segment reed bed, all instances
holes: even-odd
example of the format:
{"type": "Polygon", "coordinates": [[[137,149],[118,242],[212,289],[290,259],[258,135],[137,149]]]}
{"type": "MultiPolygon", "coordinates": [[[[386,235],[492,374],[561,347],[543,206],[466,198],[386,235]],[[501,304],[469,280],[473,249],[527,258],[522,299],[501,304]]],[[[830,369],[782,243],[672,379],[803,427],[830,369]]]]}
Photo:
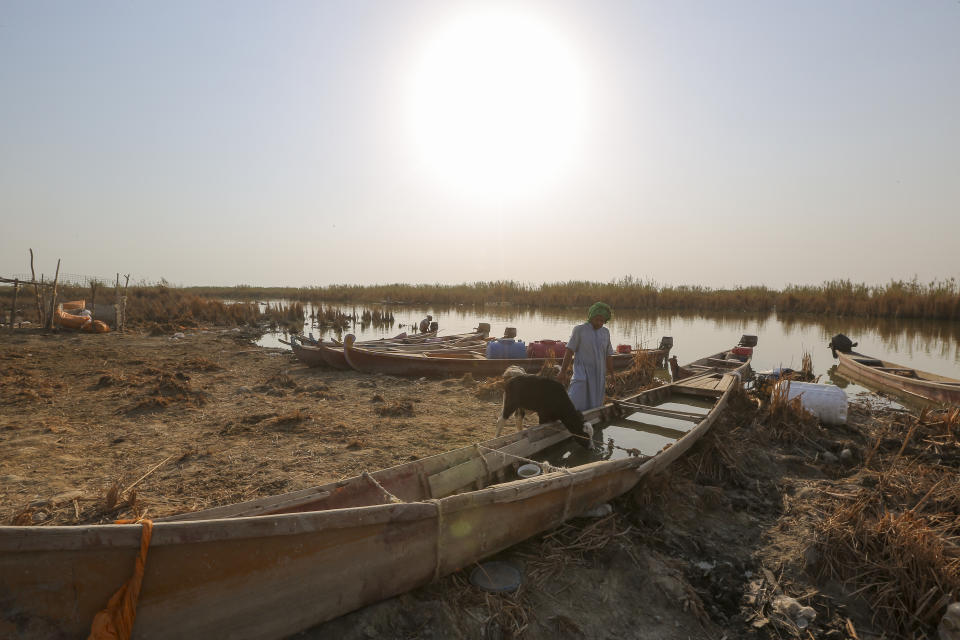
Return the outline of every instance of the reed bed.
{"type": "MultiPolygon", "coordinates": [[[[629,276],[608,282],[572,281],[536,284],[507,281],[480,281],[457,284],[400,284],[356,285],[338,284],[314,287],[173,287],[166,283],[134,285],[127,290],[129,322],[173,322],[180,319],[228,324],[246,324],[259,321],[256,305],[246,304],[218,306],[217,300],[256,301],[276,298],[293,301],[281,309],[264,311],[277,323],[304,317],[302,304],[317,308],[330,303],[375,305],[402,304],[438,307],[501,305],[540,308],[587,307],[597,300],[604,300],[616,309],[703,312],[814,314],[831,316],[960,321],[960,284],[953,278],[922,283],[915,279],[874,286],[843,280],[828,281],[818,285],[792,285],[780,290],[757,285],[717,289],[694,285],[667,286],[629,276]]],[[[325,308],[323,319],[332,328],[338,325],[345,330],[344,316],[355,323],[392,326],[394,319],[388,308],[369,312],[369,317],[343,312],[327,317],[325,308]]],[[[59,300],[91,299],[91,288],[61,286],[59,300]]],[[[22,318],[36,322],[37,309],[28,295],[22,293],[18,304],[22,318]]],[[[97,301],[111,303],[115,295],[114,287],[98,283],[97,301]]],[[[0,309],[7,313],[12,297],[11,287],[0,288],[0,309]]]]}
{"type": "Polygon", "coordinates": [[[773,311],[867,317],[914,318],[942,320],[960,320],[960,284],[953,278],[922,283],[915,279],[908,281],[896,280],[876,287],[844,280],[827,281],[819,285],[792,285],[779,290],[761,286],[743,286],[726,289],[717,289],[694,285],[669,286],[628,276],[611,282],[572,281],[532,284],[509,281],[481,281],[451,285],[431,284],[336,285],[290,289],[258,289],[247,287],[217,289],[202,288],[203,295],[243,297],[282,297],[304,301],[375,302],[443,306],[501,304],[540,307],[565,307],[588,306],[597,300],[604,300],[615,308],[628,309],[685,311],[720,311],[766,313],[773,311]]]}

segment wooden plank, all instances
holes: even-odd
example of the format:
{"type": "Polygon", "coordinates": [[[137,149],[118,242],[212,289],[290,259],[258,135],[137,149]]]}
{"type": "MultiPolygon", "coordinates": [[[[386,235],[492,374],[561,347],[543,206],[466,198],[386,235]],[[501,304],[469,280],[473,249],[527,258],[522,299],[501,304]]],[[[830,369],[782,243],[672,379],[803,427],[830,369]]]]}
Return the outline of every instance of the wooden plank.
{"type": "Polygon", "coordinates": [[[700,387],[687,386],[685,383],[687,381],[682,381],[673,387],[675,392],[678,392],[693,395],[697,395],[715,398],[721,396],[724,392],[714,389],[707,389],[700,387]]]}
{"type": "Polygon", "coordinates": [[[667,427],[660,425],[656,425],[644,422],[637,421],[638,426],[636,428],[644,432],[651,433],[676,440],[678,440],[686,435],[689,431],[667,427]]]}
{"type": "Polygon", "coordinates": [[[745,363],[738,361],[717,359],[715,358],[707,358],[706,361],[718,366],[730,368],[736,368],[740,366],[745,363]]]}
{"type": "Polygon", "coordinates": [[[642,404],[615,401],[616,405],[629,409],[635,412],[646,413],[666,417],[698,422],[704,418],[706,414],[701,414],[660,408],[642,404]]]}

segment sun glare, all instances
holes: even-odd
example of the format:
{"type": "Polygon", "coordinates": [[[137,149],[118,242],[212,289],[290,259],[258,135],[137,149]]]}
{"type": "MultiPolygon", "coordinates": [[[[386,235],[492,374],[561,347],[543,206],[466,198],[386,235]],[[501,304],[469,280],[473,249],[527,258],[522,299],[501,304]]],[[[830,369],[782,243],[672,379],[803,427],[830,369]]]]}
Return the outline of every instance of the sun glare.
{"type": "Polygon", "coordinates": [[[464,197],[499,199],[537,195],[561,179],[569,169],[583,134],[585,109],[584,74],[571,44],[548,24],[521,12],[504,9],[463,14],[443,25],[425,43],[410,78],[407,106],[407,124],[420,165],[428,171],[428,178],[464,197]]]}

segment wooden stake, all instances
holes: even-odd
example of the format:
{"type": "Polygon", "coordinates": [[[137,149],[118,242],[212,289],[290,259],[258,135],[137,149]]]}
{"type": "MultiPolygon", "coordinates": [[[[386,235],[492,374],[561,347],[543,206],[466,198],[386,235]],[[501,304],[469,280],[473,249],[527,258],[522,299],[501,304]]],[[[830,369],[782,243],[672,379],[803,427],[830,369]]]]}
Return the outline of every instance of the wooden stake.
{"type": "Polygon", "coordinates": [[[115,290],[115,303],[114,301],[115,314],[114,331],[120,331],[120,306],[119,283],[119,273],[116,273],[115,290]]]}
{"type": "Polygon", "coordinates": [[[14,282],[13,297],[12,305],[10,315],[10,333],[13,333],[14,327],[14,323],[16,311],[17,300],[19,287],[19,280],[15,278],[14,282]]]}
{"type": "Polygon", "coordinates": [[[45,319],[42,301],[41,288],[36,284],[36,280],[34,266],[34,255],[31,247],[30,252],[31,279],[34,283],[35,296],[38,318],[37,316],[37,321],[42,327],[45,323],[45,319]]]}
{"type": "Polygon", "coordinates": [[[121,332],[125,331],[126,310],[127,294],[129,283],[130,274],[125,274],[125,284],[121,301],[122,311],[122,321],[120,327],[121,332]]]}
{"type": "Polygon", "coordinates": [[[50,308],[48,316],[46,319],[45,328],[49,330],[52,326],[56,302],[59,271],[61,259],[58,259],[55,275],[50,303],[50,308]]]}
{"type": "Polygon", "coordinates": [[[91,330],[92,328],[92,324],[96,319],[96,311],[95,307],[96,301],[96,295],[97,283],[95,279],[91,279],[89,282],[91,290],[91,303],[90,301],[91,309],[91,330]]]}

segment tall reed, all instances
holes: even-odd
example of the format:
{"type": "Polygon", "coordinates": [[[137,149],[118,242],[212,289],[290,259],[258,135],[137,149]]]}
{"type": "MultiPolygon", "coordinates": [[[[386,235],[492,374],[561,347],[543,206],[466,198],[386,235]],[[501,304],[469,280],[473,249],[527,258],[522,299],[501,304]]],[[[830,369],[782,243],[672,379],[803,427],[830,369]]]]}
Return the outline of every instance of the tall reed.
{"type": "MultiPolygon", "coordinates": [[[[820,316],[942,320],[960,321],[960,284],[953,278],[922,283],[916,279],[871,286],[844,280],[827,281],[820,285],[791,285],[779,291],[762,285],[717,289],[696,285],[660,285],[652,281],[627,276],[610,282],[572,281],[532,284],[513,281],[480,281],[457,284],[392,284],[360,285],[340,284],[298,288],[237,286],[233,287],[173,287],[163,282],[155,285],[143,283],[130,287],[128,293],[135,319],[140,304],[144,318],[176,314],[172,309],[187,303],[193,316],[234,317],[238,314],[245,319],[254,311],[237,309],[229,312],[218,309],[203,313],[197,301],[216,299],[241,301],[282,300],[322,307],[331,303],[372,305],[405,304],[441,307],[463,305],[510,305],[527,308],[587,307],[597,300],[603,300],[617,309],[694,312],[769,313],[775,310],[784,313],[816,314],[820,316]]],[[[59,297],[63,300],[88,297],[89,289],[63,287],[59,297]]],[[[12,293],[9,287],[0,288],[0,308],[8,312],[12,293]]],[[[383,311],[380,318],[352,318],[361,322],[385,323],[389,312],[383,311]]],[[[112,299],[112,287],[98,289],[107,301],[112,299]]],[[[29,320],[31,312],[24,303],[24,314],[29,320]]]]}

